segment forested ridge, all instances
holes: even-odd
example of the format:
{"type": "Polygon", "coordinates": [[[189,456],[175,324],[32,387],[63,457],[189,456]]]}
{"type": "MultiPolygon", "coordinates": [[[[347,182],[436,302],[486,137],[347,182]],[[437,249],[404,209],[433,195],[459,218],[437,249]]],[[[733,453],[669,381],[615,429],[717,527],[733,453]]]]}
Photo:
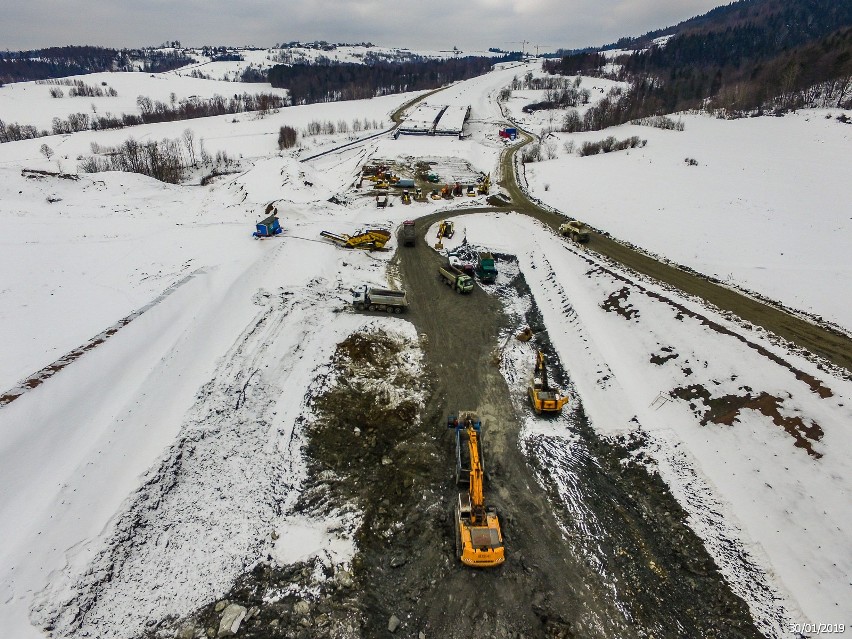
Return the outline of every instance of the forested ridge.
{"type": "MultiPolygon", "coordinates": [[[[680,32],[661,44],[617,57],[614,61],[619,67],[614,77],[631,83],[631,90],[604,103],[600,109],[608,111],[605,116],[600,113],[591,118],[602,126],[609,126],[648,116],[693,108],[709,108],[740,112],[770,108],[782,110],[812,105],[821,97],[822,106],[842,107],[852,102],[852,0],[742,0],[681,24],[680,32]]],[[[602,73],[608,60],[597,52],[564,56],[560,60],[544,61],[544,69],[553,74],[602,73]]]]}
{"type": "Polygon", "coordinates": [[[57,78],[109,71],[130,71],[163,72],[190,64],[193,60],[178,52],[153,49],[115,49],[91,46],[65,46],[23,51],[0,51],[0,84],[7,83],[57,78]]]}
{"type": "Polygon", "coordinates": [[[511,58],[473,57],[465,57],[443,60],[427,60],[397,63],[378,62],[373,64],[337,63],[321,65],[276,65],[269,70],[268,79],[273,87],[289,89],[292,105],[345,100],[364,99],[389,94],[436,88],[455,81],[468,79],[488,72],[495,63],[505,61],[511,58]]]}

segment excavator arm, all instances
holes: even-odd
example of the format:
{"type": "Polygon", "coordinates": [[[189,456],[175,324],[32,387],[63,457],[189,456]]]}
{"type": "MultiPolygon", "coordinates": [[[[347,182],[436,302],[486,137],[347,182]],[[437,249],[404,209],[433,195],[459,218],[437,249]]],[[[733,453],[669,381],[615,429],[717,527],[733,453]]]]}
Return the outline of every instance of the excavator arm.
{"type": "Polygon", "coordinates": [[[483,478],[482,466],[479,457],[478,437],[477,432],[472,428],[468,428],[468,443],[470,454],[470,460],[471,467],[469,475],[470,479],[469,486],[469,493],[471,501],[472,510],[471,523],[480,523],[484,518],[485,510],[484,501],[483,478]]]}

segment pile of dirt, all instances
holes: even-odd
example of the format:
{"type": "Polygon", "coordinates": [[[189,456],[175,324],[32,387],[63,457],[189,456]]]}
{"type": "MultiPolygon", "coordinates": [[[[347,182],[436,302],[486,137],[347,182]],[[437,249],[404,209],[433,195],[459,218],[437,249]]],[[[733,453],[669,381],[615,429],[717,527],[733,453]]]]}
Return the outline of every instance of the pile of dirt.
{"type": "Polygon", "coordinates": [[[365,635],[365,610],[373,605],[360,584],[374,572],[406,564],[409,554],[386,556],[386,565],[377,565],[363,558],[384,554],[390,543],[417,555],[415,546],[398,540],[425,525],[420,521],[432,518],[429,505],[439,499],[430,493],[435,477],[435,458],[439,453],[434,440],[420,427],[423,401],[428,385],[419,369],[419,345],[414,341],[378,329],[353,334],[338,345],[331,364],[332,372],[316,384],[324,390],[308,401],[313,419],[306,425],[308,474],[293,514],[318,517],[337,511],[353,508],[359,512],[361,524],[355,535],[358,550],[350,570],[330,564],[321,557],[281,567],[269,556],[240,578],[228,593],[182,620],[167,619],[144,637],[197,639],[217,636],[230,604],[247,609],[237,636],[249,639],[357,638],[365,635]]]}

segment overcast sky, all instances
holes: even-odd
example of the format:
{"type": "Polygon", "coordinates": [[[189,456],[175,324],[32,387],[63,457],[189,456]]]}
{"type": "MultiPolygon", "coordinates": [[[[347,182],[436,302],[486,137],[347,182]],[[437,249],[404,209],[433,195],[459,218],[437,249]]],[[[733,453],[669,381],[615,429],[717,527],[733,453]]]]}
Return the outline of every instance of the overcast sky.
{"type": "Polygon", "coordinates": [[[371,42],[381,46],[426,49],[484,49],[491,47],[520,50],[520,41],[528,41],[527,52],[540,45],[541,51],[606,44],[626,35],[636,35],[674,24],[731,0],[456,0],[135,0],[4,0],[0,30],[0,49],[15,50],[74,44],[87,44],[122,48],[154,45],[177,39],[185,46],[218,45],[246,45],[267,46],[287,41],[371,42]]]}

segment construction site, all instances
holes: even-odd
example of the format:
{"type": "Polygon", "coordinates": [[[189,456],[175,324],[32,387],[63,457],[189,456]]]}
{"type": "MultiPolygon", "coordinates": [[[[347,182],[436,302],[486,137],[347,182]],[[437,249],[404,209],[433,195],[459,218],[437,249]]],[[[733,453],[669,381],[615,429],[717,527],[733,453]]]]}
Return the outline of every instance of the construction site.
{"type": "Polygon", "coordinates": [[[423,157],[404,160],[375,158],[365,165],[354,183],[355,194],[362,198],[374,199],[378,209],[399,203],[407,205],[413,202],[424,203],[461,198],[487,197],[491,191],[491,176],[476,170],[465,160],[452,157],[423,157]]]}

